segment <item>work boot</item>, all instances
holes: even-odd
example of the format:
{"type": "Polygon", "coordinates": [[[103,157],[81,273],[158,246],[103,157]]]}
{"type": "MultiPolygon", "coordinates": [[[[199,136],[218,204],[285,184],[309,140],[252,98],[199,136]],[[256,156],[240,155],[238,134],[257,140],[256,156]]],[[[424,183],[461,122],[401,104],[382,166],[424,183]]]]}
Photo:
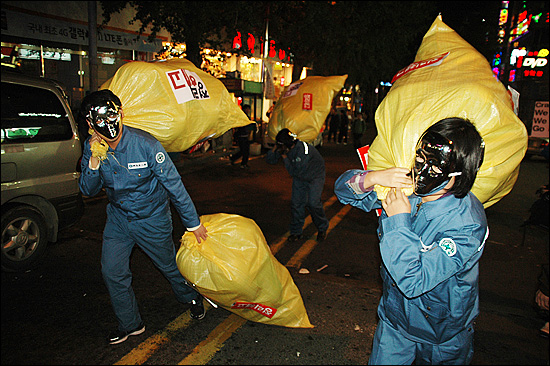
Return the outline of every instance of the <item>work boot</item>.
{"type": "Polygon", "coordinates": [[[205,316],[205,311],[206,313],[203,303],[203,297],[199,293],[198,297],[190,302],[190,316],[192,319],[199,320],[203,319],[205,316]]]}

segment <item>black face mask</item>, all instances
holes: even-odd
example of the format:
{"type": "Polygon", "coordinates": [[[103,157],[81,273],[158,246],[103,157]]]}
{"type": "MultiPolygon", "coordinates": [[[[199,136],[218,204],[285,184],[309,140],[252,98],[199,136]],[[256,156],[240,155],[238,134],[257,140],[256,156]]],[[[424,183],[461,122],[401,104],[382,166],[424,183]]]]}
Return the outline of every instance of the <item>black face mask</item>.
{"type": "Polygon", "coordinates": [[[455,166],[452,155],[453,149],[453,142],[446,139],[441,135],[433,133],[427,133],[422,139],[417,147],[415,161],[413,169],[414,189],[416,195],[423,196],[434,193],[440,190],[444,187],[451,176],[462,174],[454,172],[455,166]]]}
{"type": "Polygon", "coordinates": [[[106,101],[104,105],[92,107],[86,116],[86,120],[92,125],[93,129],[107,141],[113,141],[119,136],[121,129],[121,108],[112,101],[106,101]]]}

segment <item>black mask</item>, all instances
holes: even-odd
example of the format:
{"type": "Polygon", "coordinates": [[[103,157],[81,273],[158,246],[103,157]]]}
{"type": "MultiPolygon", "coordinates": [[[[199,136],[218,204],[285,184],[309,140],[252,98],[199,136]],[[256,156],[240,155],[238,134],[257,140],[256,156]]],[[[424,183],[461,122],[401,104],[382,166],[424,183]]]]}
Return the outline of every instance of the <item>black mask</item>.
{"type": "Polygon", "coordinates": [[[426,133],[418,145],[413,170],[414,188],[416,195],[423,196],[434,193],[439,190],[442,189],[451,176],[461,174],[454,172],[455,168],[455,164],[453,154],[453,142],[436,133],[426,133]]]}
{"type": "Polygon", "coordinates": [[[121,108],[117,104],[110,100],[105,102],[105,104],[96,106],[90,108],[86,116],[86,120],[92,125],[93,129],[107,141],[112,141],[116,139],[120,133],[121,129],[121,108]]]}

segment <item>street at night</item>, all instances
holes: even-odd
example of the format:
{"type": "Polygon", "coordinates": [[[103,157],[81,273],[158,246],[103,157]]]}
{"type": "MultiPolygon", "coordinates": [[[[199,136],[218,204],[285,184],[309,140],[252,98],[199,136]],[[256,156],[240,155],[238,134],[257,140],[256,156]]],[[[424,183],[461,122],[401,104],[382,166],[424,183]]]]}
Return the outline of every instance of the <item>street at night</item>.
{"type": "Polygon", "coordinates": [[[2,1],[2,98],[1,139],[2,180],[1,365],[321,365],[414,364],[549,365],[548,311],[549,209],[549,3],[545,1],[409,1],[2,1]]]}
{"type": "MultiPolygon", "coordinates": [[[[250,170],[244,171],[217,156],[184,160],[179,166],[183,181],[194,200],[200,214],[233,213],[253,219],[260,227],[269,245],[283,244],[275,255],[279,262],[286,265],[300,291],[311,322],[315,327],[310,329],[287,328],[247,321],[225,310],[209,308],[203,321],[190,321],[186,306],[177,302],[167,282],[142,252],[136,249],[132,257],[133,284],[146,326],[146,332],[114,347],[105,343],[105,335],[116,325],[100,271],[101,236],[105,219],[106,196],[86,200],[86,212],[79,224],[62,233],[60,241],[51,247],[45,260],[39,267],[26,273],[2,273],[2,364],[220,364],[366,364],[371,350],[372,336],[377,322],[376,309],[381,293],[379,273],[380,257],[376,233],[377,219],[375,215],[345,206],[333,200],[335,179],[346,169],[357,168],[360,163],[352,145],[325,144],[320,150],[326,161],[327,176],[323,197],[331,227],[326,240],[318,244],[305,256],[296,253],[317,233],[312,225],[306,228],[304,240],[294,243],[285,242],[289,220],[290,179],[282,164],[275,166],[267,165],[262,156],[251,157],[250,170]],[[309,274],[300,274],[299,269],[307,269],[309,274]],[[299,264],[289,268],[289,263],[299,264]]],[[[540,266],[548,257],[548,234],[539,228],[528,227],[524,241],[522,223],[528,216],[528,209],[536,198],[535,191],[548,180],[548,163],[538,156],[522,162],[518,180],[511,193],[487,210],[490,234],[480,266],[481,313],[477,321],[473,364],[548,364],[548,340],[539,336],[538,331],[543,322],[534,305],[534,294],[540,266]]],[[[178,244],[183,228],[175,215],[174,238],[178,244]]]]}

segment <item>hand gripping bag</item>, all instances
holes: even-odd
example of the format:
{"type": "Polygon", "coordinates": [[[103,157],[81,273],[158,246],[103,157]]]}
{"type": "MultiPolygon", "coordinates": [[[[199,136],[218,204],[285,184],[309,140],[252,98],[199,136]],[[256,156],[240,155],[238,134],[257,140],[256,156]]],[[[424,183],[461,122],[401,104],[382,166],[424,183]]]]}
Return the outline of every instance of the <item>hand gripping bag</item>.
{"type": "MultiPolygon", "coordinates": [[[[442,21],[441,16],[438,16],[424,37],[413,64],[398,72],[392,81],[393,85],[387,95],[376,110],[375,117],[378,134],[370,147],[368,155],[368,170],[379,170],[397,166],[411,168],[414,160],[415,148],[418,139],[427,128],[443,118],[452,117],[468,118],[477,128],[486,144],[484,161],[476,178],[472,191],[486,208],[497,202],[511,191],[519,173],[519,165],[526,151],[527,145],[527,131],[521,120],[514,114],[512,101],[504,85],[495,78],[487,60],[442,21]]],[[[376,185],[375,189],[380,199],[384,198],[389,188],[376,185]]]]}
{"type": "Polygon", "coordinates": [[[248,320],[256,322],[295,328],[312,328],[300,293],[287,269],[273,256],[260,229],[253,220],[234,214],[219,213],[201,216],[201,221],[208,231],[208,240],[198,243],[193,233],[187,232],[182,236],[181,245],[176,256],[177,266],[184,277],[203,295],[225,309],[248,320]]]}
{"type": "Polygon", "coordinates": [[[323,125],[329,113],[334,96],[343,88],[347,75],[340,76],[330,76],[326,77],[318,76],[311,76],[291,84],[284,90],[274,108],[268,123],[268,136],[274,140],[278,132],[284,128],[288,128],[291,131],[296,134],[298,139],[306,142],[310,142],[314,141],[320,132],[323,125]]]}
{"type": "Polygon", "coordinates": [[[146,62],[138,61],[126,63],[117,70],[114,76],[102,85],[100,89],[109,89],[121,99],[124,115],[124,124],[147,131],[157,138],[168,152],[181,152],[210,137],[218,137],[232,128],[247,125],[250,121],[244,112],[238,107],[221,81],[194,66],[189,60],[179,58],[165,61],[146,62]]]}

